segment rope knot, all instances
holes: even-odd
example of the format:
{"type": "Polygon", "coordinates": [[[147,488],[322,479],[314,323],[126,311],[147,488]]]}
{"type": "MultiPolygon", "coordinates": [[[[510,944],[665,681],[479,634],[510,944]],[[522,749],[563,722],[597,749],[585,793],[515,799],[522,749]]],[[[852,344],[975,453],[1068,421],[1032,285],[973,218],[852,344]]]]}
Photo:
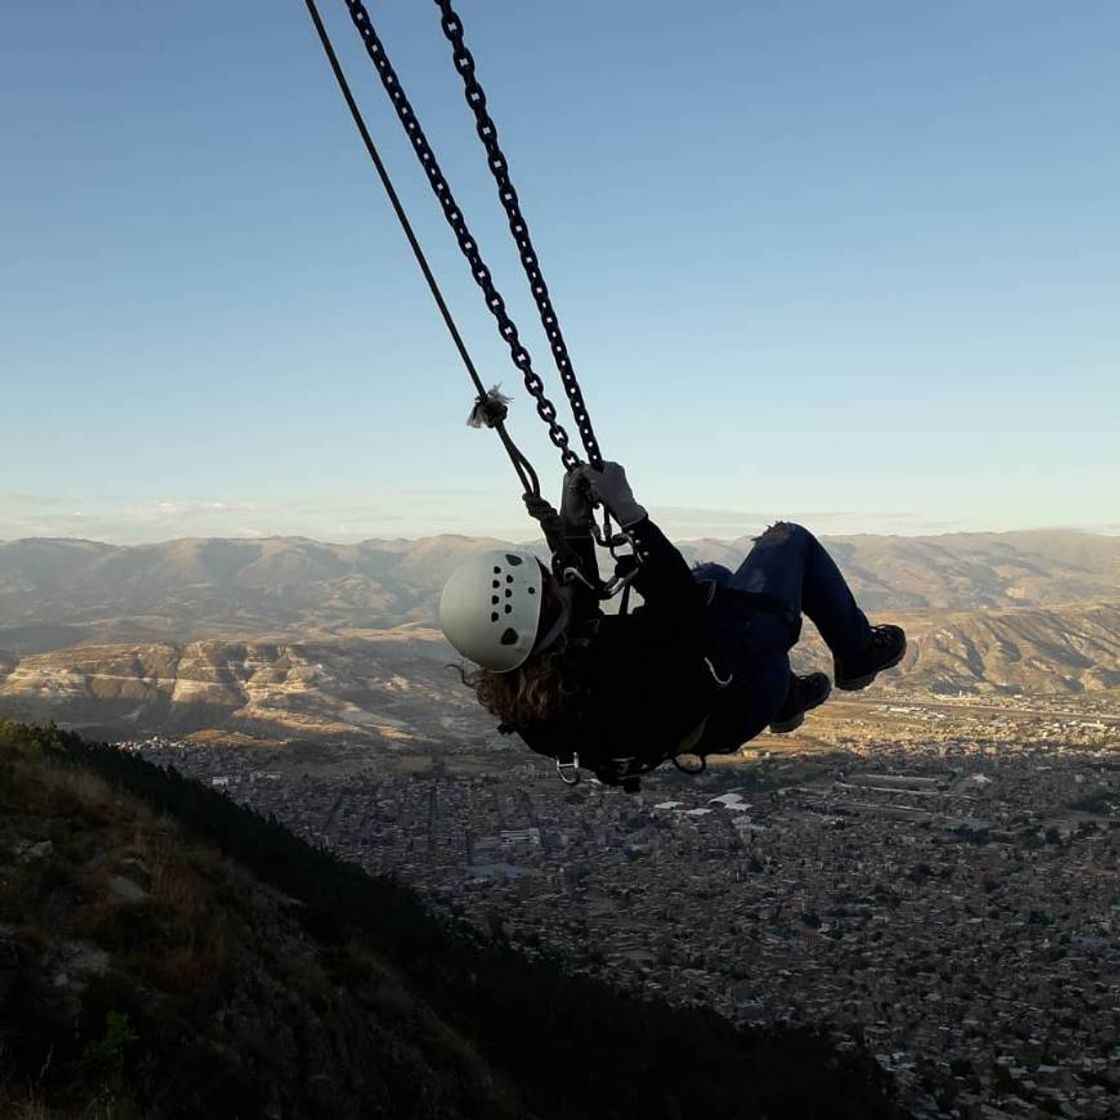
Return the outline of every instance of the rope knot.
{"type": "Polygon", "coordinates": [[[504,422],[508,414],[509,397],[500,392],[500,387],[496,385],[489,389],[485,395],[480,395],[475,401],[467,420],[468,427],[476,428],[496,428],[504,422]]]}
{"type": "Polygon", "coordinates": [[[542,524],[542,527],[552,528],[554,518],[555,525],[562,530],[557,512],[546,498],[528,493],[523,496],[523,500],[529,515],[542,524]]]}

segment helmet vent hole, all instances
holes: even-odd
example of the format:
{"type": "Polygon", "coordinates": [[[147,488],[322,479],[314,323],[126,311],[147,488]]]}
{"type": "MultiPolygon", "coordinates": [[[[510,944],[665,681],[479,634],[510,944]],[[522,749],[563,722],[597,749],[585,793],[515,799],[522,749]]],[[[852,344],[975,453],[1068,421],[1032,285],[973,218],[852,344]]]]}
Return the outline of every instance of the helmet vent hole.
{"type": "Polygon", "coordinates": [[[509,583],[513,583],[514,579],[515,578],[511,575],[507,575],[506,578],[506,582],[509,583]]]}
{"type": "Polygon", "coordinates": [[[499,601],[499,597],[495,594],[491,599],[492,605],[498,605],[499,601]]]}
{"type": "Polygon", "coordinates": [[[523,562],[522,557],[515,554],[510,553],[505,556],[508,563],[512,566],[518,566],[523,562]]]}
{"type": "Polygon", "coordinates": [[[500,567],[496,566],[493,569],[493,574],[496,575],[500,575],[501,571],[500,567]]]}
{"type": "Polygon", "coordinates": [[[500,583],[497,579],[492,582],[492,588],[496,590],[500,587],[500,583]]]}
{"type": "Polygon", "coordinates": [[[492,622],[497,622],[499,619],[499,615],[497,611],[492,612],[490,617],[492,622]]]}
{"type": "Polygon", "coordinates": [[[502,634],[500,638],[500,643],[504,646],[514,645],[518,640],[518,634],[512,627],[508,627],[502,634]]]}
{"type": "Polygon", "coordinates": [[[504,609],[506,614],[512,613],[512,606],[507,603],[504,609]]]}
{"type": "Polygon", "coordinates": [[[530,587],[526,590],[528,590],[528,594],[533,595],[537,594],[536,593],[536,588],[534,587],[530,587]]]}
{"type": "Polygon", "coordinates": [[[506,589],[505,593],[505,597],[508,599],[512,597],[512,590],[510,589],[506,589]]]}

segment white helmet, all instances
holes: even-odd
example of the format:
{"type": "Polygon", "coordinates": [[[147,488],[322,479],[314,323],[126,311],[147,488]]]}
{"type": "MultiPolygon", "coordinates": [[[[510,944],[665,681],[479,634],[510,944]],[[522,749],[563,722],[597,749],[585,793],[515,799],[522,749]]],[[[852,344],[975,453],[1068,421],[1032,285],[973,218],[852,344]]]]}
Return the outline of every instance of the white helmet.
{"type": "Polygon", "coordinates": [[[448,640],[463,656],[492,671],[503,672],[518,668],[530,655],[534,646],[544,598],[544,571],[532,552],[516,549],[487,551],[465,561],[452,573],[443,590],[439,606],[439,622],[448,640]]]}

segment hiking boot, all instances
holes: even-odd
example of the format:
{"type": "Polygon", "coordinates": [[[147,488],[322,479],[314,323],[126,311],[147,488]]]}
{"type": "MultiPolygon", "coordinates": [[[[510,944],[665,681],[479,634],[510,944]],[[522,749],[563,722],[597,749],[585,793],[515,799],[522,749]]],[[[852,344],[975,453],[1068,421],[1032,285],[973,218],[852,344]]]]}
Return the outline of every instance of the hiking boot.
{"type": "Polygon", "coordinates": [[[902,628],[892,625],[871,626],[870,640],[864,650],[855,656],[844,658],[834,658],[834,677],[837,688],[847,691],[861,690],[869,685],[881,671],[897,665],[902,659],[906,651],[906,637],[902,628]]]}
{"type": "Polygon", "coordinates": [[[779,711],[768,727],[772,733],[780,734],[793,731],[803,723],[806,712],[824,703],[831,691],[831,685],[828,678],[824,673],[817,672],[804,676],[791,675],[788,693],[779,711]]]}

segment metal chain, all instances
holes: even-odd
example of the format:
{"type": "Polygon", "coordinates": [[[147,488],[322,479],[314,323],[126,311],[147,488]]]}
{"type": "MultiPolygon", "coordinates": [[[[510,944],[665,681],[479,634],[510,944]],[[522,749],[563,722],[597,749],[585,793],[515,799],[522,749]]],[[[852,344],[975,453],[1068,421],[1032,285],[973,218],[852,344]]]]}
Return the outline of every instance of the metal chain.
{"type": "Polygon", "coordinates": [[[591,465],[601,467],[602,459],[587,410],[529,232],[528,225],[520,209],[518,195],[511,181],[508,162],[499,145],[496,125],[487,110],[487,97],[476,76],[475,61],[464,40],[464,27],[450,0],[434,0],[441,11],[441,26],[452,47],[454,64],[463,80],[466,99],[475,116],[477,133],[486,151],[488,164],[498,186],[498,196],[507,216],[510,230],[513,237],[557,367],[570,403],[575,421],[591,465]]]}
{"type": "Polygon", "coordinates": [[[571,447],[568,434],[558,421],[556,407],[545,394],[543,381],[533,369],[530,355],[520,340],[518,331],[483,259],[410,103],[390,62],[365,6],[360,0],[345,0],[351,18],[422,166],[489,309],[497,322],[500,335],[507,343],[513,363],[522,374],[526,389],[535,400],[537,413],[548,426],[550,439],[559,450],[564,467],[570,471],[580,464],[579,457],[571,447]]]}

